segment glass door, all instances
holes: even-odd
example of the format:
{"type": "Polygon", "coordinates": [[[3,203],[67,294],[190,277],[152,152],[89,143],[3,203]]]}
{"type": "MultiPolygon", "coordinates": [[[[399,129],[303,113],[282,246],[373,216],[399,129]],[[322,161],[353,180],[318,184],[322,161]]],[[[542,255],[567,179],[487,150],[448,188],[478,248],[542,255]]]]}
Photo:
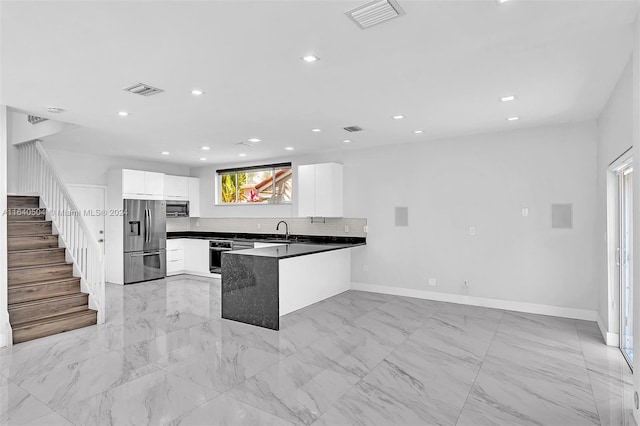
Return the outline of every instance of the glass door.
{"type": "Polygon", "coordinates": [[[621,301],[620,306],[620,348],[628,363],[633,368],[633,266],[633,204],[632,191],[633,169],[632,165],[628,165],[618,172],[619,203],[619,236],[620,246],[617,250],[616,257],[616,263],[619,268],[620,292],[621,301]]]}

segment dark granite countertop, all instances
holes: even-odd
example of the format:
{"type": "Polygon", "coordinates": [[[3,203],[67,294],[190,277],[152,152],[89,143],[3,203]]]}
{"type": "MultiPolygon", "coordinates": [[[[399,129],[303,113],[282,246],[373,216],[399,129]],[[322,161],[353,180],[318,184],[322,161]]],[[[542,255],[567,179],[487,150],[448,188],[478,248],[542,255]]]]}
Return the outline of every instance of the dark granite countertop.
{"type": "Polygon", "coordinates": [[[224,252],[222,256],[231,255],[266,257],[272,258],[283,259],[324,252],[335,250],[355,247],[365,245],[365,243],[337,244],[319,244],[295,243],[285,244],[277,246],[249,249],[224,252]]]}
{"type": "Polygon", "coordinates": [[[225,233],[217,232],[189,231],[181,231],[179,232],[167,232],[167,239],[181,239],[186,238],[190,239],[223,240],[245,241],[286,244],[291,243],[316,244],[322,245],[326,244],[351,245],[349,246],[366,244],[366,238],[362,237],[317,236],[307,235],[290,235],[289,240],[285,240],[282,234],[225,233]]]}

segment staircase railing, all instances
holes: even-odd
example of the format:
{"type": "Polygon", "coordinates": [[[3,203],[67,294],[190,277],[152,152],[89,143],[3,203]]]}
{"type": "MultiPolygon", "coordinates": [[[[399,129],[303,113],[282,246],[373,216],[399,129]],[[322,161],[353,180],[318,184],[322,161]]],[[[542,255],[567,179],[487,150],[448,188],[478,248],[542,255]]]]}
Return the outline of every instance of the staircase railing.
{"type": "Polygon", "coordinates": [[[98,311],[97,320],[100,325],[105,322],[105,262],[103,250],[90,231],[83,216],[83,212],[78,209],[49,156],[39,140],[18,145],[19,173],[19,191],[23,194],[34,193],[40,196],[55,227],[73,262],[76,270],[80,274],[82,290],[89,294],[89,307],[98,311]]]}

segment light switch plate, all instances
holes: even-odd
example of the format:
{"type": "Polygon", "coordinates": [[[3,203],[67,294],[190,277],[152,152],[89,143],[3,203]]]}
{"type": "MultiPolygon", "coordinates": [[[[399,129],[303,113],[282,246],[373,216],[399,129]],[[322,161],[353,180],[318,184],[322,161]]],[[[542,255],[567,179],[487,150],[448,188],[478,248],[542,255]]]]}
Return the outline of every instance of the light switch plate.
{"type": "Polygon", "coordinates": [[[436,286],[437,284],[437,280],[434,278],[429,278],[428,281],[428,285],[431,286],[436,286]]]}
{"type": "Polygon", "coordinates": [[[522,208],[522,216],[524,217],[528,217],[529,213],[529,209],[527,208],[522,208]]]}
{"type": "Polygon", "coordinates": [[[476,228],[474,227],[469,227],[469,235],[471,236],[475,236],[476,234],[476,228]]]}
{"type": "Polygon", "coordinates": [[[344,226],[344,231],[345,233],[349,233],[349,226],[350,225],[346,224],[344,226]]]}

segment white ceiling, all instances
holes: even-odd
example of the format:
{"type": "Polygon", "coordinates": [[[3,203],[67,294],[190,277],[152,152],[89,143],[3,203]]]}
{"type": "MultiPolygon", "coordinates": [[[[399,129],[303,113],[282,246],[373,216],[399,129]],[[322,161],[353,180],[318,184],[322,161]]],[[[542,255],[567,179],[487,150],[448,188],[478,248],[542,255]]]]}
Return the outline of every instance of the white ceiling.
{"type": "Polygon", "coordinates": [[[512,1],[499,6],[495,0],[459,1],[399,1],[407,15],[362,31],[343,14],[364,1],[109,1],[1,1],[1,102],[19,110],[80,125],[78,129],[48,138],[46,143],[55,148],[179,163],[194,166],[202,165],[200,145],[210,146],[207,163],[243,162],[286,155],[283,147],[294,146],[296,154],[384,145],[597,118],[629,58],[632,47],[632,24],[637,12],[637,1],[512,1]],[[120,90],[139,81],[166,90],[146,99],[120,90]],[[254,149],[234,145],[254,136],[263,140],[254,149]],[[349,135],[341,127],[358,124],[366,131],[349,135]],[[310,52],[322,58],[311,65],[299,59],[310,52]],[[516,93],[516,102],[498,103],[498,96],[516,93]],[[57,115],[46,112],[46,106],[59,106],[67,111],[57,115]],[[189,92],[196,87],[207,93],[197,98],[189,92]],[[518,122],[506,122],[506,116],[522,116],[518,122]],[[404,114],[405,120],[391,120],[393,114],[404,114]],[[116,115],[121,109],[131,114],[124,118],[116,115]],[[415,129],[425,130],[421,135],[412,134],[415,129]],[[170,150],[170,157],[158,154],[170,150]]]}

